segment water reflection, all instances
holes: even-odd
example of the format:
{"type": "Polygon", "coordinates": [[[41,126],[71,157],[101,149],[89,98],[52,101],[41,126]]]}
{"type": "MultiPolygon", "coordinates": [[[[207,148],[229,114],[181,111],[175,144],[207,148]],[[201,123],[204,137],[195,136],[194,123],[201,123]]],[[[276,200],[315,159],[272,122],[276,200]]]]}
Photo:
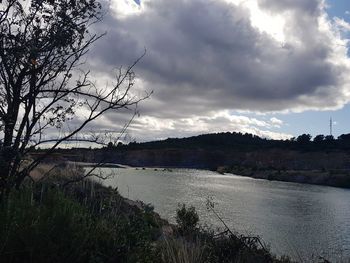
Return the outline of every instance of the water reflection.
{"type": "Polygon", "coordinates": [[[174,221],[175,211],[179,202],[194,205],[201,217],[202,223],[207,223],[216,226],[221,226],[218,220],[206,210],[205,203],[207,197],[212,196],[216,203],[216,209],[231,228],[243,234],[252,234],[261,236],[265,241],[271,244],[272,251],[278,254],[287,254],[297,259],[307,260],[314,255],[322,255],[332,259],[350,257],[350,191],[337,188],[260,180],[229,175],[221,175],[208,171],[181,169],[176,169],[171,172],[167,171],[149,169],[143,170],[128,169],[102,168],[103,173],[116,173],[114,177],[109,179],[103,183],[118,188],[121,194],[134,200],[138,199],[155,206],[155,210],[170,221],[174,221]]]}

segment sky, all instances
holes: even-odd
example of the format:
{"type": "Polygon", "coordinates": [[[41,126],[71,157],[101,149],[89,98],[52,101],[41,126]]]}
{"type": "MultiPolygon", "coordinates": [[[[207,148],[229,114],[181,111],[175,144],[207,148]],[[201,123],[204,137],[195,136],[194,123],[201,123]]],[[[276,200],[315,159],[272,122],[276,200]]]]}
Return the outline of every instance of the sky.
{"type": "MultiPolygon", "coordinates": [[[[221,132],[249,132],[266,138],[285,139],[309,132],[313,136],[320,134],[329,134],[329,122],[332,117],[334,137],[350,132],[350,56],[348,39],[350,35],[350,1],[346,0],[179,0],[112,0],[103,21],[94,27],[94,31],[107,33],[90,51],[87,61],[100,84],[113,82],[115,68],[132,64],[146,49],[146,54],[135,68],[136,77],[135,94],[152,91],[152,96],[139,105],[139,113],[128,129],[128,140],[144,141],[163,139],[170,137],[183,137],[206,133],[221,132]]],[[[118,130],[131,116],[123,112],[114,112],[106,115],[95,125],[95,129],[118,130]]]]}

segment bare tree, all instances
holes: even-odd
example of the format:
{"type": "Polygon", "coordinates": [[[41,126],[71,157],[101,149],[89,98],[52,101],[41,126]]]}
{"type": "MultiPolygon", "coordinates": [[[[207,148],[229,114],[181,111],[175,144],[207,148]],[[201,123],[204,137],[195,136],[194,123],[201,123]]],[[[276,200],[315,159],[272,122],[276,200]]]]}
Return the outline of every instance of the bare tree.
{"type": "Polygon", "coordinates": [[[78,137],[86,126],[100,117],[108,111],[124,109],[134,110],[138,103],[150,95],[145,93],[141,98],[132,94],[135,76],[133,70],[138,60],[130,66],[117,72],[115,83],[109,87],[99,88],[89,79],[89,72],[82,71],[82,59],[92,44],[102,36],[88,32],[91,25],[101,20],[101,4],[95,0],[5,0],[0,3],[0,129],[1,149],[0,156],[2,160],[0,166],[0,197],[6,195],[15,187],[19,187],[25,178],[36,167],[61,144],[68,141],[85,141],[98,142],[97,137],[78,137]],[[50,143],[44,155],[39,156],[26,165],[21,164],[32,148],[50,143]],[[55,130],[51,137],[44,136],[45,132],[55,130]]]}

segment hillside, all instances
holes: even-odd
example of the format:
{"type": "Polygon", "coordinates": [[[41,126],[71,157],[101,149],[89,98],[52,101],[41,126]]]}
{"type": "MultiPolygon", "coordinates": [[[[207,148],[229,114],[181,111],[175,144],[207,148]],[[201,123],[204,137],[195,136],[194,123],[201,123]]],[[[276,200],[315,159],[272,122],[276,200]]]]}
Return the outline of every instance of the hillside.
{"type": "Polygon", "coordinates": [[[328,136],[318,136],[311,142],[311,136],[305,134],[291,140],[268,140],[250,134],[230,133],[221,133],[217,134],[209,134],[185,138],[173,138],[160,141],[141,143],[131,143],[127,145],[119,144],[115,146],[111,145],[102,149],[74,149],[57,151],[59,157],[74,161],[117,163],[139,167],[170,167],[195,168],[217,170],[221,172],[230,172],[241,175],[266,179],[328,185],[346,187],[350,187],[350,134],[342,135],[335,139],[328,136]]]}

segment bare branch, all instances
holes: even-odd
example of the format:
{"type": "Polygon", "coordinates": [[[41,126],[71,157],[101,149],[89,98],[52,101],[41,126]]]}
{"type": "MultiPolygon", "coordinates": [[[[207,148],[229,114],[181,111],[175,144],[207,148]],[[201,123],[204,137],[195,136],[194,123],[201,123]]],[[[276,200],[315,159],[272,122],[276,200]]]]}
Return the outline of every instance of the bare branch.
{"type": "Polygon", "coordinates": [[[89,78],[90,72],[84,72],[80,70],[83,58],[93,43],[101,38],[104,34],[89,34],[89,27],[95,23],[100,21],[102,17],[100,4],[97,0],[83,1],[30,1],[26,9],[22,5],[23,1],[13,0],[5,0],[0,6],[0,141],[0,158],[6,159],[6,164],[0,174],[0,197],[14,187],[18,187],[26,176],[48,156],[54,152],[59,145],[66,142],[85,142],[106,145],[101,136],[82,136],[81,134],[87,126],[108,112],[127,109],[133,113],[133,117],[122,129],[123,134],[137,113],[137,104],[149,97],[152,93],[146,93],[142,98],[132,94],[135,78],[133,70],[137,63],[145,56],[145,52],[129,66],[124,70],[120,68],[114,85],[102,89],[94,84],[89,78]],[[43,144],[49,146],[45,153],[37,157],[24,167],[20,165],[33,148],[43,144]],[[59,135],[47,138],[43,134],[51,129],[57,129],[59,135]],[[85,118],[78,115],[83,111],[85,118]]]}

